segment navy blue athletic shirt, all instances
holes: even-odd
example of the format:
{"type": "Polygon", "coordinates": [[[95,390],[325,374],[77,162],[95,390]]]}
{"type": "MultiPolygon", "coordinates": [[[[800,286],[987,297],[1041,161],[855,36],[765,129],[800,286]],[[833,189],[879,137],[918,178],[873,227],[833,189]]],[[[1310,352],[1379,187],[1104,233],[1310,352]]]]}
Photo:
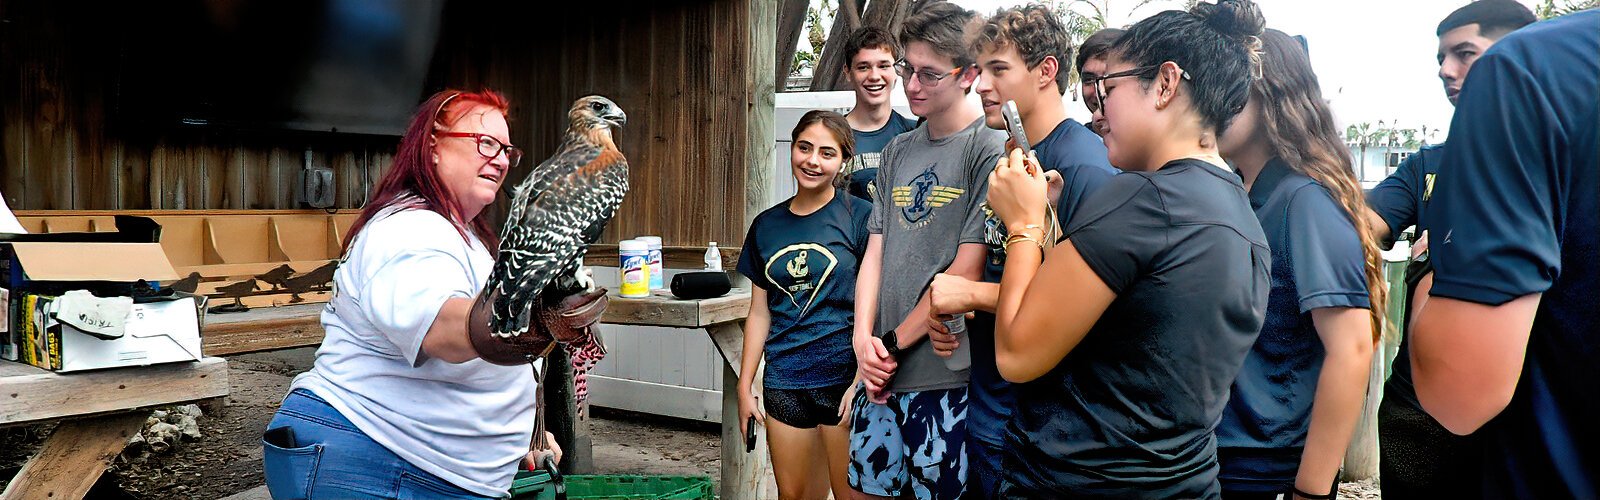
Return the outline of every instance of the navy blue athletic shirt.
{"type": "MultiPolygon", "coordinates": [[[[1056,208],[1060,220],[1064,224],[1075,214],[1087,196],[1117,172],[1109,163],[1107,150],[1100,138],[1075,120],[1067,119],[1059,124],[1033,148],[1043,168],[1058,172],[1064,180],[1064,189],[1056,208]]],[[[967,325],[971,342],[972,367],[969,399],[971,412],[967,422],[969,435],[995,447],[1003,446],[1005,426],[1010,417],[1014,399],[1010,392],[1010,384],[999,375],[995,362],[994,315],[979,311],[967,325]]],[[[992,213],[986,213],[985,242],[990,250],[981,280],[998,284],[1003,271],[1005,234],[1003,226],[992,213]]]]}
{"type": "Polygon", "coordinates": [[[892,139],[902,133],[916,128],[917,121],[903,116],[892,110],[889,119],[883,127],[874,131],[866,131],[852,130],[855,143],[855,149],[848,179],[848,192],[871,203],[878,168],[881,166],[881,151],[892,139]]]}
{"type": "Polygon", "coordinates": [[[792,198],[762,212],[754,220],[745,240],[737,270],[766,291],[771,320],[765,351],[766,367],[764,385],[776,389],[810,389],[849,383],[854,378],[855,359],[851,342],[855,289],[859,260],[864,254],[867,241],[866,221],[872,205],[838,190],[830,202],[812,214],[801,216],[789,211],[792,198]]]}
{"type": "Polygon", "coordinates": [[[1310,315],[1313,309],[1336,307],[1370,308],[1364,254],[1356,228],[1349,215],[1326,188],[1278,159],[1269,160],[1250,188],[1249,198],[1271,250],[1271,289],[1263,328],[1232,387],[1231,396],[1217,430],[1220,480],[1225,491],[1266,493],[1289,491],[1293,486],[1308,431],[1310,415],[1325,352],[1310,315]]]}
{"type": "Polygon", "coordinates": [[[1600,498],[1600,319],[1600,102],[1600,11],[1591,10],[1534,24],[1507,35],[1476,61],[1464,86],[1443,160],[1445,166],[1422,218],[1430,229],[1430,255],[1436,270],[1431,295],[1496,306],[1529,294],[1542,294],[1531,328],[1520,378],[1509,405],[1477,433],[1484,441],[1483,493],[1485,498],[1600,498]]]}
{"type": "MultiPolygon", "coordinates": [[[[1392,175],[1386,178],[1366,194],[1366,199],[1371,209],[1381,217],[1389,228],[1390,238],[1379,243],[1385,248],[1392,247],[1393,243],[1405,229],[1418,224],[1421,210],[1431,196],[1431,189],[1443,155],[1443,144],[1425,146],[1406,158],[1392,175]]],[[[1414,233],[1419,235],[1426,228],[1420,225],[1414,233]]]]}

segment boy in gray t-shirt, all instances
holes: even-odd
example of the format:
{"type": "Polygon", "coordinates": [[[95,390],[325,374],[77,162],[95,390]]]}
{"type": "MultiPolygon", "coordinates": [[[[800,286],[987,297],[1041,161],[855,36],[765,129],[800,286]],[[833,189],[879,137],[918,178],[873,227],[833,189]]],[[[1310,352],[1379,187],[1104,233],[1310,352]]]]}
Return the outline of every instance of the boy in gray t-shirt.
{"type": "Polygon", "coordinates": [[[863,389],[852,404],[849,485],[860,493],[877,497],[958,498],[965,492],[966,456],[967,360],[937,357],[928,341],[927,284],[940,271],[977,280],[988,249],[983,245],[983,219],[979,207],[985,199],[987,178],[1002,151],[1003,134],[984,127],[982,111],[965,97],[978,76],[961,30],[976,14],[943,1],[928,6],[906,21],[900,38],[906,54],[897,67],[913,114],[926,118],[925,124],[892,140],[883,151],[868,229],[868,248],[858,275],[854,345],[863,389]]]}

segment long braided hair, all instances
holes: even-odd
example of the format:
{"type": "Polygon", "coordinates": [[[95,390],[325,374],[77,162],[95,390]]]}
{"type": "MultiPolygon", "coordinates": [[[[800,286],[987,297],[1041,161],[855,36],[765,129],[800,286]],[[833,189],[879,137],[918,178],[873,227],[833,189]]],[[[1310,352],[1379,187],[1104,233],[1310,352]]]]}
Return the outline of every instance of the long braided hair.
{"type": "Polygon", "coordinates": [[[1364,213],[1367,205],[1353,169],[1350,154],[1342,141],[1331,112],[1320,92],[1320,86],[1306,53],[1298,42],[1281,31],[1269,29],[1262,35],[1264,53],[1262,77],[1251,84],[1251,97],[1261,104],[1262,124],[1272,152],[1295,170],[1311,178],[1329,190],[1356,228],[1366,261],[1365,270],[1371,306],[1373,341],[1381,340],[1387,304],[1383,274],[1383,260],[1364,213]]]}

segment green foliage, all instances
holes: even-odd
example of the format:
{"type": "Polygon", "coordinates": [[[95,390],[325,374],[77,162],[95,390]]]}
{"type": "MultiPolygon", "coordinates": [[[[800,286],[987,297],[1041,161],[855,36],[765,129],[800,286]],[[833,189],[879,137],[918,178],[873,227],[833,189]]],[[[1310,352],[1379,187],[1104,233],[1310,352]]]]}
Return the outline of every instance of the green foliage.
{"type": "Polygon", "coordinates": [[[806,39],[810,46],[809,50],[796,50],[791,66],[790,75],[795,76],[801,75],[805,70],[813,69],[820,59],[827,37],[827,31],[831,24],[838,8],[828,0],[820,0],[819,4],[808,7],[806,23],[806,39]]]}
{"type": "Polygon", "coordinates": [[[1536,17],[1541,20],[1545,20],[1562,16],[1584,10],[1593,8],[1600,7],[1600,0],[1562,0],[1558,2],[1555,0],[1543,0],[1534,10],[1536,17]]]}

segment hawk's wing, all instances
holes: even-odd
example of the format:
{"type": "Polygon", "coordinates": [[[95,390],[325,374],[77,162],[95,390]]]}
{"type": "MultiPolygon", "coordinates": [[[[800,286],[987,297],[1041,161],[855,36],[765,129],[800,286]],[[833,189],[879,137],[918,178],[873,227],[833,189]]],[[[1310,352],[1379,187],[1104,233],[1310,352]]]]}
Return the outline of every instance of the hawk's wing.
{"type": "Polygon", "coordinates": [[[503,335],[515,335],[525,331],[533,301],[552,281],[572,268],[590,243],[597,239],[627,191],[626,161],[619,152],[602,150],[581,140],[569,140],[557,154],[543,163],[518,187],[502,236],[498,258],[488,286],[495,299],[495,333],[503,335]]]}

